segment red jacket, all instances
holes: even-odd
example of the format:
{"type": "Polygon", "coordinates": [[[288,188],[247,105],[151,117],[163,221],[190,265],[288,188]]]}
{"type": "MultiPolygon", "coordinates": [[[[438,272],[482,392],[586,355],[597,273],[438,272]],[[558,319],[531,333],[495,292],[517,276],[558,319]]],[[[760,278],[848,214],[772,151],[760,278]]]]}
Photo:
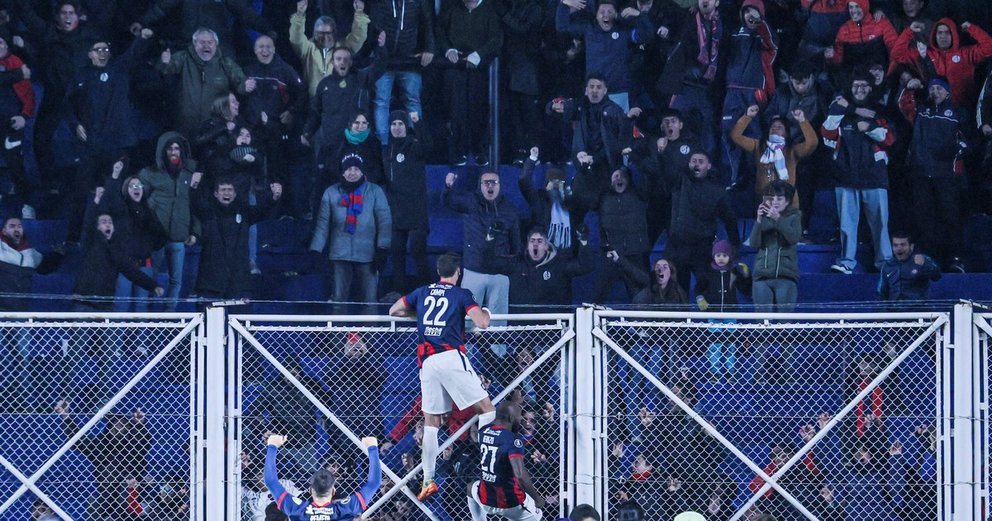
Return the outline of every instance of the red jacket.
{"type": "MultiPolygon", "coordinates": [[[[410,407],[393,429],[389,432],[389,439],[398,444],[409,432],[415,420],[421,416],[422,410],[422,396],[418,395],[414,400],[410,407]]],[[[451,412],[448,416],[448,429],[449,433],[454,433],[459,429],[475,415],[471,408],[464,410],[459,409],[453,403],[451,412]]],[[[463,440],[467,439],[467,431],[459,438],[463,440]]]]}
{"type": "Polygon", "coordinates": [[[801,4],[803,8],[809,9],[813,12],[818,13],[841,13],[847,11],[847,3],[841,0],[837,0],[833,2],[828,1],[806,0],[801,0],[801,4]]]}
{"type": "MultiPolygon", "coordinates": [[[[968,27],[967,32],[978,44],[961,47],[957,24],[949,18],[943,18],[935,24],[931,32],[927,54],[937,75],[946,77],[951,87],[951,99],[954,104],[964,107],[972,107],[976,98],[976,88],[974,82],[974,72],[978,64],[992,56],[992,37],[974,23],[968,27]],[[946,50],[939,50],[935,39],[937,27],[941,25],[947,26],[951,34],[951,47],[946,50]]],[[[899,36],[892,51],[892,57],[895,62],[914,66],[924,78],[924,84],[929,79],[920,63],[921,59],[913,40],[914,35],[911,29],[907,28],[899,36]]]]}
{"type": "MultiPolygon", "coordinates": [[[[26,118],[30,118],[34,115],[35,103],[35,95],[30,80],[25,79],[21,79],[12,86],[15,95],[21,104],[20,114],[26,118]]],[[[18,56],[9,53],[5,58],[0,59],[0,71],[11,71],[19,69],[25,64],[18,56]]]]}
{"type": "MultiPolygon", "coordinates": [[[[844,44],[862,44],[867,43],[877,38],[882,38],[886,47],[891,54],[898,37],[897,33],[886,17],[876,22],[870,9],[869,0],[852,0],[860,6],[865,14],[860,23],[849,20],[842,25],[837,34],[834,45],[834,56],[828,61],[833,64],[842,64],[844,57],[844,44]]],[[[845,7],[848,2],[844,2],[845,7]]]]}

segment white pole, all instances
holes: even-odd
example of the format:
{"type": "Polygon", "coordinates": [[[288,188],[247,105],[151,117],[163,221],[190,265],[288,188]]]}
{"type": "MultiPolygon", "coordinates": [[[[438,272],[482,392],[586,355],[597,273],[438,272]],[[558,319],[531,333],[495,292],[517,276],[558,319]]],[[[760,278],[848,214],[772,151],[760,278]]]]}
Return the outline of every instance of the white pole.
{"type": "MultiPolygon", "coordinates": [[[[978,437],[981,430],[977,424],[979,416],[980,379],[975,376],[979,367],[974,331],[974,310],[970,302],[960,302],[954,306],[953,323],[953,345],[948,347],[953,350],[952,378],[941,382],[942,389],[953,397],[949,417],[951,425],[950,440],[952,449],[950,462],[945,461],[944,466],[950,481],[945,481],[941,485],[949,488],[953,499],[949,518],[959,521],[981,521],[980,484],[983,480],[980,475],[983,466],[980,460],[983,441],[978,437]]],[[[947,457],[947,453],[943,451],[942,456],[947,457]]]]}
{"type": "Polygon", "coordinates": [[[226,406],[225,385],[226,352],[225,337],[225,307],[209,307],[206,311],[207,341],[205,349],[206,360],[205,403],[205,433],[203,441],[205,470],[205,505],[206,519],[226,519],[225,503],[227,498],[225,457],[227,452],[225,426],[226,406]]]}
{"type": "Polygon", "coordinates": [[[591,332],[593,328],[593,309],[588,307],[576,309],[575,374],[572,397],[574,405],[574,413],[573,426],[575,443],[573,452],[575,473],[574,504],[588,504],[596,506],[602,513],[600,495],[596,494],[595,479],[601,468],[595,460],[597,453],[594,446],[601,441],[596,438],[597,434],[594,422],[594,396],[602,396],[602,382],[594,378],[593,355],[593,340],[591,332]]]}

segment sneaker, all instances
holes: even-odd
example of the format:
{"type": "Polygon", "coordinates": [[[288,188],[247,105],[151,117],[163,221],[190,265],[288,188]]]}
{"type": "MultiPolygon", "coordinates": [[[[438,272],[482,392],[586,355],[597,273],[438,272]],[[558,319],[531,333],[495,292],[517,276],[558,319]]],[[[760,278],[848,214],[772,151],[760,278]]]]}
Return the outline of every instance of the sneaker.
{"type": "Polygon", "coordinates": [[[489,166],[490,163],[488,158],[488,154],[480,154],[475,156],[475,162],[477,166],[484,167],[489,166]]]}
{"type": "Polygon", "coordinates": [[[35,209],[31,206],[26,204],[22,206],[21,212],[22,220],[29,220],[36,219],[36,213],[35,209]]]}
{"type": "Polygon", "coordinates": [[[262,271],[260,269],[257,265],[255,260],[250,260],[249,262],[250,274],[253,275],[261,275],[262,271]]]}
{"type": "Polygon", "coordinates": [[[422,490],[420,492],[417,496],[417,500],[422,502],[438,492],[439,488],[437,484],[432,480],[428,481],[425,481],[422,486],[422,490]]]}
{"type": "Polygon", "coordinates": [[[455,166],[465,166],[467,163],[467,156],[463,154],[458,156],[453,160],[452,165],[455,166]]]}
{"type": "Polygon", "coordinates": [[[959,257],[953,257],[952,261],[948,267],[948,272],[953,273],[966,273],[965,267],[959,257]]]}
{"type": "Polygon", "coordinates": [[[849,275],[853,273],[852,269],[847,267],[840,264],[835,264],[830,267],[831,271],[844,274],[849,275]]]}

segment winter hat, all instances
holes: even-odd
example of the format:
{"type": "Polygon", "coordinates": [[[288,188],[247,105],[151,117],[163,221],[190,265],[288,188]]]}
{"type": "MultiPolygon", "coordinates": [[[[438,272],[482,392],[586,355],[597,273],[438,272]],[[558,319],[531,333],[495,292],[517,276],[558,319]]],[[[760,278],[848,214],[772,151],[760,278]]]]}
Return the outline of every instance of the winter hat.
{"type": "Polygon", "coordinates": [[[719,253],[723,253],[732,259],[733,257],[733,247],[729,241],[725,240],[718,240],[713,243],[711,254],[712,257],[719,253]]]}
{"type": "Polygon", "coordinates": [[[342,159],[341,168],[342,173],[352,167],[356,167],[363,170],[364,161],[362,157],[356,154],[352,153],[347,155],[342,159]]]}
{"type": "Polygon", "coordinates": [[[389,115],[389,122],[391,123],[398,120],[403,122],[409,130],[412,126],[412,124],[410,120],[409,116],[405,111],[401,110],[392,110],[389,115]]]}
{"type": "Polygon", "coordinates": [[[945,77],[941,76],[934,76],[928,83],[928,89],[936,85],[941,87],[945,89],[949,93],[951,92],[951,88],[949,82],[945,77]]]}

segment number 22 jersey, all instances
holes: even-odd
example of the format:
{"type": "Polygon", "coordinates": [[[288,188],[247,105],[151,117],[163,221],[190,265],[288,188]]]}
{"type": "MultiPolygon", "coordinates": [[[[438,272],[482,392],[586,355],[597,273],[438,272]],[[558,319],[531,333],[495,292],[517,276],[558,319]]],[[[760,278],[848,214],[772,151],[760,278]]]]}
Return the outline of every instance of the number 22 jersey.
{"type": "Polygon", "coordinates": [[[416,309],[418,336],[418,366],[422,366],[423,360],[430,356],[444,351],[457,350],[464,353],[464,320],[467,313],[473,308],[478,306],[469,290],[447,283],[439,282],[418,288],[403,298],[405,304],[416,309]]]}

